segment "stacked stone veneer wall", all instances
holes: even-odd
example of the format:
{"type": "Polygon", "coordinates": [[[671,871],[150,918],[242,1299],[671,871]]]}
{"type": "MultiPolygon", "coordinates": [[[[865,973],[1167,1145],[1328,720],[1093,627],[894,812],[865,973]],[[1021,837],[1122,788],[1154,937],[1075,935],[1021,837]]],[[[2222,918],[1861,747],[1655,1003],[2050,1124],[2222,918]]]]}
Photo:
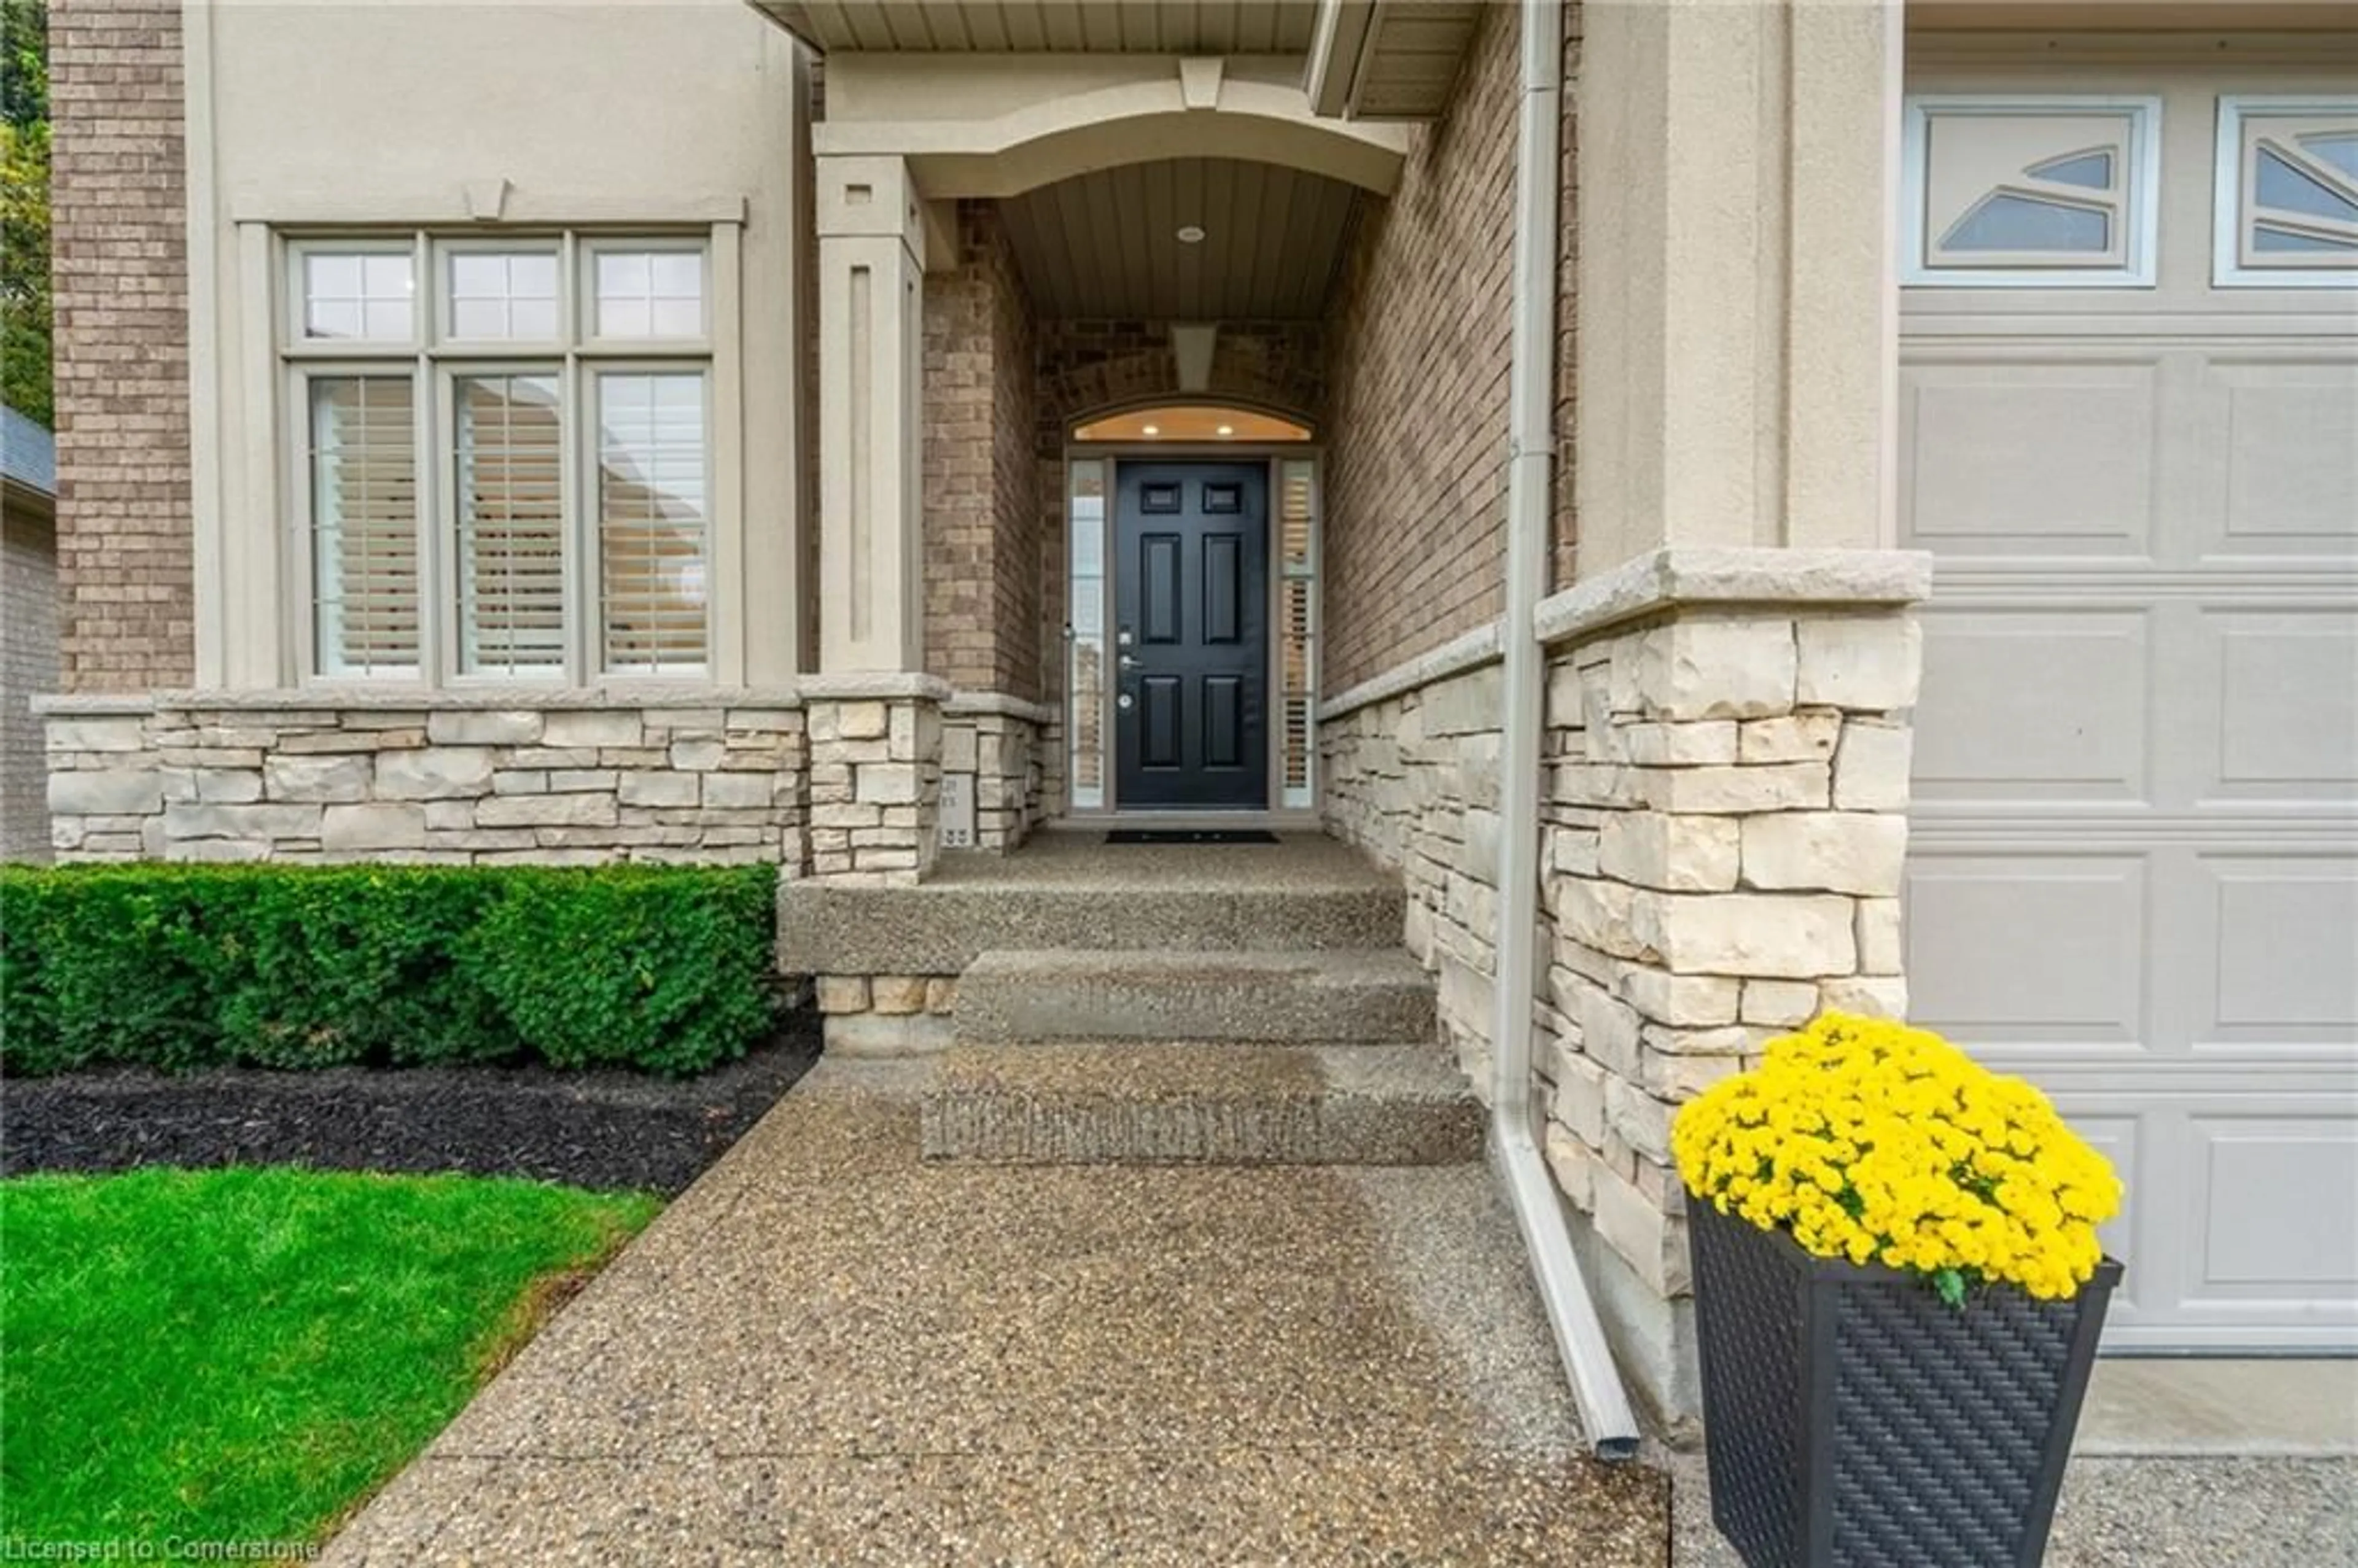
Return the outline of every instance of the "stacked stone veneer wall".
{"type": "Polygon", "coordinates": [[[990,699],[952,699],[944,708],[941,768],[944,775],[969,774],[975,805],[975,848],[1002,852],[1019,846],[1043,816],[1045,772],[1043,762],[1046,727],[1043,711],[1030,705],[990,699]]]}
{"type": "MultiPolygon", "coordinates": [[[[1826,1009],[1898,1016],[1907,1006],[1899,909],[1920,633],[1906,610],[1695,608],[1599,633],[1552,651],[1548,680],[1538,1091],[1548,1108],[1547,1159],[1592,1248],[1618,1261],[1624,1290],[1603,1289],[1635,1377],[1660,1406],[1691,1409],[1692,1355],[1681,1307],[1690,1290],[1682,1195],[1671,1166],[1667,1130],[1678,1104],[1755,1061],[1766,1042],[1826,1009]]],[[[1440,979],[1444,1030],[1480,1092],[1489,1094],[1500,667],[1488,663],[1341,712],[1321,730],[1329,827],[1401,871],[1409,892],[1408,942],[1440,979]]]]}
{"type": "Polygon", "coordinates": [[[1401,873],[1406,891],[1405,945],[1437,976],[1441,1025],[1461,1065],[1487,1096],[1491,977],[1495,970],[1502,671],[1491,661],[1357,706],[1320,730],[1323,812],[1327,828],[1401,873]]]}
{"type": "Polygon", "coordinates": [[[840,1054],[890,1056],[925,1054],[946,1049],[953,1036],[957,985],[957,976],[819,976],[815,982],[816,1000],[823,1019],[827,1050],[840,1054]]]}
{"type": "Polygon", "coordinates": [[[943,728],[937,696],[919,695],[901,697],[813,700],[806,710],[809,748],[809,870],[814,876],[884,884],[913,883],[921,879],[936,857],[943,728]]]}
{"type": "Polygon", "coordinates": [[[55,699],[46,723],[48,829],[47,841],[62,860],[324,860],[577,863],[622,860],[778,862],[788,874],[887,882],[918,881],[935,860],[944,769],[973,778],[979,849],[1015,847],[1042,815],[1037,709],[995,697],[955,696],[925,677],[901,677],[885,695],[813,695],[791,690],[683,694],[658,706],[624,705],[590,693],[554,706],[524,695],[369,702],[289,694],[189,693],[55,699]]]}
{"type": "Polygon", "coordinates": [[[327,707],[168,694],[152,700],[122,699],[120,712],[81,707],[50,715],[47,734],[53,843],[62,860],[288,860],[590,863],[616,860],[805,863],[806,716],[788,697],[665,707],[469,708],[327,707]]]}

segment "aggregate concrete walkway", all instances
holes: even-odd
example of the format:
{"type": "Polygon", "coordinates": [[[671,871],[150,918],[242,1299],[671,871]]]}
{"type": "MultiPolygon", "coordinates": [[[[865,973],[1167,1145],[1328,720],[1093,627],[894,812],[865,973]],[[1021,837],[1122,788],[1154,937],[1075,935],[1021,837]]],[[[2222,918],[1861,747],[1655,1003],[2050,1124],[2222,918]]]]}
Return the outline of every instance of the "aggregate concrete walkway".
{"type": "Polygon", "coordinates": [[[1659,1568],[1670,1537],[1667,1484],[1660,1472],[1587,1460],[1509,1217],[1481,1164],[1412,1169],[1001,1168],[918,1163],[918,1092],[928,1065],[826,1061],[579,1297],[332,1544],[322,1562],[358,1564],[1161,1564],[1541,1563],[1659,1568]]]}

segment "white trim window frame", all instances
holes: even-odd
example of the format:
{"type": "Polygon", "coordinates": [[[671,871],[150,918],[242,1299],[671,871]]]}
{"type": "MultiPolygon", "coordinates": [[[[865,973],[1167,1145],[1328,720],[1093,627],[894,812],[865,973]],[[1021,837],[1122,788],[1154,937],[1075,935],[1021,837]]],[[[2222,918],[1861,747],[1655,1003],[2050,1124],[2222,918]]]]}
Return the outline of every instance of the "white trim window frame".
{"type": "MultiPolygon", "coordinates": [[[[427,230],[281,235],[276,337],[287,414],[284,438],[289,502],[287,613],[298,678],[306,685],[602,685],[713,679],[722,597],[713,591],[723,491],[718,471],[722,301],[715,298],[714,232],[599,232],[522,228],[512,233],[442,233],[427,230]],[[545,668],[518,664],[516,650],[532,645],[529,624],[518,629],[516,582],[507,584],[504,656],[475,670],[461,622],[462,542],[463,507],[460,388],[471,379],[527,375],[546,384],[555,396],[553,443],[512,441],[498,454],[511,530],[554,498],[561,622],[549,639],[559,656],[545,668]],[[322,579],[319,435],[314,387],[367,377],[406,384],[413,611],[405,633],[398,612],[378,609],[376,652],[408,642],[407,658],[354,658],[346,575],[322,579]],[[666,637],[689,657],[607,663],[611,638],[603,564],[601,433],[592,402],[611,373],[694,381],[695,454],[683,463],[677,426],[662,460],[687,477],[681,496],[649,496],[644,506],[654,535],[676,535],[695,557],[674,572],[696,613],[669,606],[666,637]],[[598,334],[597,258],[633,254],[694,257],[696,333],[598,334]],[[314,313],[313,264],[397,255],[409,264],[407,333],[367,333],[400,318],[386,299],[393,272],[333,267],[333,310],[314,313]],[[460,260],[476,261],[471,318],[479,325],[497,318],[511,332],[459,332],[460,260]]],[[[401,565],[384,527],[405,498],[382,463],[356,481],[377,532],[339,553],[382,570],[401,565]]],[[[492,548],[509,572],[531,563],[511,538],[486,546],[479,534],[477,549],[492,548]]]]}
{"type": "Polygon", "coordinates": [[[2162,101],[2158,96],[2070,93],[1909,93],[1904,100],[1898,281],[1910,287],[2036,289],[2152,287],[2158,279],[2162,101]],[[2104,259],[2092,265],[2060,249],[2049,256],[2028,253],[1984,266],[1941,261],[1929,231],[1934,122],[2010,118],[2083,118],[2125,126],[2119,146],[2107,143],[2064,148],[2009,173],[1974,205],[2009,195],[2061,209],[2084,197],[2086,211],[2103,212],[2120,243],[2105,246],[2104,259]],[[2038,183],[2030,169],[2109,157],[2118,160],[2110,185],[2077,192],[2061,182],[2038,183]]]}
{"type": "MultiPolygon", "coordinates": [[[[2288,254],[2274,262],[2258,261],[2248,239],[2260,228],[2290,234],[2313,232],[2358,246],[2358,217],[2340,221],[2272,208],[2264,212],[2259,208],[2255,174],[2263,147],[2262,137],[2246,135],[2255,124],[2268,120],[2327,119],[2338,122],[2329,132],[2292,136],[2293,143],[2322,138],[2358,144],[2358,95],[2225,94],[2218,98],[2213,157],[2212,285],[2223,288],[2358,288],[2358,249],[2346,267],[2321,254],[2288,254]]],[[[2277,141],[2267,146],[2296,177],[2315,184],[2330,200],[2345,200],[2358,189],[2358,172],[2277,141]]]]}

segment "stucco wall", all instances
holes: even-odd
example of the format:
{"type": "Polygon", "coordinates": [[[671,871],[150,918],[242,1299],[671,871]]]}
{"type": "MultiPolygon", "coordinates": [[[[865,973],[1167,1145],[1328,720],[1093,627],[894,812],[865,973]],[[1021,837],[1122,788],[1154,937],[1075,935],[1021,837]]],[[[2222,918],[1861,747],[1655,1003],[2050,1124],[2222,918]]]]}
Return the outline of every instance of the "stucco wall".
{"type": "Polygon", "coordinates": [[[200,538],[218,537],[219,579],[200,616],[198,685],[254,690],[280,684],[296,664],[278,607],[302,589],[280,581],[272,521],[284,509],[272,450],[276,391],[249,368],[271,351],[274,326],[252,308],[273,285],[269,235],[304,225],[427,226],[481,236],[525,225],[704,230],[712,235],[716,339],[730,332],[727,276],[740,276],[733,341],[715,342],[714,682],[772,684],[794,675],[804,633],[799,566],[806,479],[800,459],[805,247],[798,221],[810,177],[802,55],[785,32],[748,6],[718,0],[664,5],[433,5],[421,0],[383,0],[364,5],[209,5],[189,58],[199,65],[189,112],[199,144],[195,374],[213,394],[197,433],[200,449],[219,455],[217,473],[200,472],[194,510],[200,538]],[[743,217],[731,266],[729,221],[743,217]]]}
{"type": "Polygon", "coordinates": [[[53,121],[52,222],[62,683],[70,689],[99,692],[187,684],[195,669],[190,499],[181,16],[178,0],[51,0],[49,27],[53,121]]]}
{"type": "Polygon", "coordinates": [[[57,690],[59,679],[59,628],[55,530],[49,519],[11,507],[0,530],[0,859],[47,860],[50,855],[42,730],[27,704],[30,696],[57,690]]]}

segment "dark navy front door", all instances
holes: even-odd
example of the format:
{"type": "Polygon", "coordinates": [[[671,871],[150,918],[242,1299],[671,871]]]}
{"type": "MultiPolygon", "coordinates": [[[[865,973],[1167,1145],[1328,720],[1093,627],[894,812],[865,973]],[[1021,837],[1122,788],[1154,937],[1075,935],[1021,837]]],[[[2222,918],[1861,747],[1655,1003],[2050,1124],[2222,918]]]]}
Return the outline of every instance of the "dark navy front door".
{"type": "Polygon", "coordinates": [[[1265,467],[1244,463],[1170,461],[1118,464],[1116,532],[1118,803],[1121,807],[1262,808],[1267,803],[1266,685],[1267,657],[1267,492],[1265,467]]]}

